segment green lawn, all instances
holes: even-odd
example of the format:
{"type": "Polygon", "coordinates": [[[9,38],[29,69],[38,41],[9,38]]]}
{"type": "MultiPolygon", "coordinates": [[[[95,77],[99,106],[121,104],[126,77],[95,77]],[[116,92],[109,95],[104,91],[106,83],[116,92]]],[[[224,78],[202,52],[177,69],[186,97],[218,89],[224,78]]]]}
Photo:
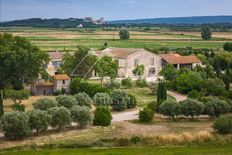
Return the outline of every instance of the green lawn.
{"type": "Polygon", "coordinates": [[[0,154],[9,155],[66,155],[64,154],[73,155],[88,155],[92,154],[97,155],[132,155],[130,154],[137,155],[231,155],[232,153],[232,144],[229,144],[225,145],[215,145],[197,146],[171,147],[145,147],[125,148],[121,148],[101,149],[66,149],[46,150],[26,151],[14,151],[16,152],[11,151],[5,152],[1,152],[0,154]]]}

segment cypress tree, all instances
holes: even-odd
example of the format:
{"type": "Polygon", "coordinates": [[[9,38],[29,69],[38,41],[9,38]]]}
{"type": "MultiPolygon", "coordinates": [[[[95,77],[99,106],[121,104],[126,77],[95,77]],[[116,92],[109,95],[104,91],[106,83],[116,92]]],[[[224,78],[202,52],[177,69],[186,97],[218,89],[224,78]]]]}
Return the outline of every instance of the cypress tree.
{"type": "Polygon", "coordinates": [[[4,112],[3,107],[3,92],[4,91],[0,90],[0,118],[1,118],[4,112]]]}
{"type": "Polygon", "coordinates": [[[157,92],[157,102],[158,106],[164,101],[167,99],[167,90],[165,85],[164,82],[159,82],[157,92]]]}

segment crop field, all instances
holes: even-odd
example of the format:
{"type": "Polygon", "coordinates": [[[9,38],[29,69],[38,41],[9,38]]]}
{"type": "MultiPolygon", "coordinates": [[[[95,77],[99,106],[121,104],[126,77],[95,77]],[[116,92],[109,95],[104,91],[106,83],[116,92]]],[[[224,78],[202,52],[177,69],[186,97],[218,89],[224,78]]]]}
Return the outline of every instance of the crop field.
{"type": "Polygon", "coordinates": [[[4,32],[11,33],[16,36],[21,36],[26,38],[44,50],[52,51],[57,50],[75,50],[78,45],[82,45],[87,46],[91,48],[97,48],[99,49],[103,47],[104,43],[108,43],[108,46],[112,47],[133,48],[144,48],[145,46],[151,48],[151,49],[163,47],[167,47],[171,49],[176,48],[192,47],[195,48],[207,48],[222,49],[223,44],[227,41],[232,40],[232,32],[217,32],[213,33],[213,39],[210,41],[202,41],[200,36],[200,32],[183,32],[163,30],[155,31],[156,30],[148,31],[143,31],[139,29],[134,29],[130,30],[130,39],[125,41],[119,39],[119,30],[114,30],[94,29],[52,29],[24,27],[0,27],[0,32],[4,32]]]}

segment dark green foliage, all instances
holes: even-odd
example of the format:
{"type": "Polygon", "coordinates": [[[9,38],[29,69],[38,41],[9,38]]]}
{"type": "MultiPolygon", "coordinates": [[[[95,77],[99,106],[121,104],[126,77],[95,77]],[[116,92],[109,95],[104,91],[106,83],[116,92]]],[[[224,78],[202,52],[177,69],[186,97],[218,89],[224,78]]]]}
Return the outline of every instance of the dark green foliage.
{"type": "Polygon", "coordinates": [[[161,70],[159,74],[163,76],[165,79],[166,80],[174,80],[177,74],[177,72],[175,68],[174,69],[173,65],[169,64],[167,65],[161,70]]]}
{"type": "Polygon", "coordinates": [[[51,121],[51,116],[46,112],[48,111],[37,110],[33,110],[28,112],[29,120],[29,125],[31,129],[32,130],[36,130],[37,134],[40,132],[45,131],[47,130],[51,121]]]}
{"type": "Polygon", "coordinates": [[[201,36],[203,40],[210,40],[212,36],[212,33],[210,28],[208,27],[203,27],[201,30],[201,36]]]}
{"type": "Polygon", "coordinates": [[[12,109],[15,111],[19,111],[24,112],[25,110],[25,106],[24,105],[19,103],[15,103],[14,105],[13,103],[12,109]]]}
{"type": "Polygon", "coordinates": [[[137,103],[136,97],[134,95],[128,94],[129,99],[127,103],[127,107],[128,109],[136,107],[137,103]]]}
{"type": "Polygon", "coordinates": [[[133,83],[132,84],[132,79],[130,78],[126,78],[122,80],[121,83],[122,86],[127,89],[131,88],[133,83]]]}
{"type": "Polygon", "coordinates": [[[49,110],[49,114],[50,114],[52,118],[51,119],[51,125],[52,127],[60,130],[70,125],[71,123],[71,114],[69,110],[67,108],[63,107],[54,107],[50,109],[49,110]]]}
{"type": "Polygon", "coordinates": [[[56,97],[56,100],[58,104],[58,106],[61,106],[59,107],[63,106],[69,109],[73,106],[78,104],[79,103],[74,97],[65,95],[60,95],[56,97]]]}
{"type": "Polygon", "coordinates": [[[127,104],[129,100],[129,98],[128,94],[122,91],[115,91],[110,94],[112,100],[112,104],[111,105],[113,110],[116,111],[122,111],[126,109],[127,109],[127,104]]]}
{"type": "Polygon", "coordinates": [[[214,79],[210,78],[206,80],[205,80],[202,85],[202,87],[206,92],[205,96],[206,95],[221,96],[225,90],[225,86],[224,82],[220,79],[216,78],[214,79]]]}
{"type": "Polygon", "coordinates": [[[23,99],[28,99],[30,94],[28,90],[6,90],[5,93],[5,97],[8,98],[12,99],[14,101],[15,105],[16,103],[20,104],[21,103],[23,99]]]}
{"type": "Polygon", "coordinates": [[[180,75],[176,78],[176,86],[178,91],[183,93],[187,93],[193,90],[200,90],[201,86],[203,82],[203,78],[201,77],[200,73],[191,71],[186,71],[188,72],[185,72],[180,75]]]}
{"type": "Polygon", "coordinates": [[[58,104],[55,100],[46,98],[42,98],[40,99],[39,99],[32,104],[35,110],[36,109],[42,110],[46,111],[51,108],[54,107],[56,107],[58,104]]]}
{"type": "Polygon", "coordinates": [[[191,116],[191,118],[194,118],[194,116],[198,116],[202,114],[204,110],[205,106],[203,103],[197,100],[193,99],[186,99],[186,100],[179,102],[180,106],[180,110],[183,115],[187,116],[191,116]]]}
{"type": "Polygon", "coordinates": [[[89,108],[85,106],[80,106],[76,105],[72,107],[71,112],[72,120],[80,125],[80,127],[84,127],[85,126],[91,122],[91,113],[89,108]]]}
{"type": "Polygon", "coordinates": [[[158,84],[157,95],[157,99],[158,107],[160,107],[158,106],[162,104],[161,103],[167,99],[167,90],[164,82],[159,82],[158,84]]]}
{"type": "Polygon", "coordinates": [[[95,68],[96,73],[99,75],[101,82],[102,85],[103,83],[104,76],[105,77],[110,77],[112,79],[116,78],[118,69],[118,64],[116,60],[115,61],[112,57],[106,56],[102,56],[104,57],[101,57],[99,61],[96,63],[95,68]]]}
{"type": "Polygon", "coordinates": [[[119,33],[119,35],[120,39],[125,40],[130,38],[130,35],[128,30],[121,30],[119,33]]]}
{"type": "Polygon", "coordinates": [[[227,51],[231,52],[232,50],[232,43],[230,42],[228,42],[224,44],[223,48],[226,52],[227,51]]]}
{"type": "Polygon", "coordinates": [[[98,106],[96,107],[100,106],[104,106],[109,107],[107,106],[111,105],[112,101],[109,95],[110,94],[104,93],[99,93],[95,94],[93,99],[94,101],[95,106],[98,106]]]}
{"type": "Polygon", "coordinates": [[[91,98],[92,97],[97,93],[109,93],[110,91],[109,89],[105,87],[98,84],[88,83],[85,81],[80,81],[80,79],[79,78],[75,78],[75,79],[71,81],[70,87],[71,91],[72,94],[76,94],[80,92],[84,92],[88,94],[91,98]]]}
{"type": "Polygon", "coordinates": [[[19,139],[24,138],[29,135],[30,131],[29,125],[28,124],[29,118],[26,113],[20,112],[14,112],[16,111],[12,112],[5,113],[1,119],[2,129],[4,132],[6,137],[13,139],[19,139]]]}
{"type": "Polygon", "coordinates": [[[104,85],[109,89],[114,90],[115,89],[119,89],[120,87],[120,83],[114,80],[111,80],[104,85]]]}
{"type": "Polygon", "coordinates": [[[147,106],[148,108],[153,110],[154,112],[158,112],[159,107],[158,106],[157,102],[156,101],[152,101],[148,103],[147,106]]]}
{"type": "Polygon", "coordinates": [[[94,117],[93,124],[97,126],[109,126],[111,124],[112,116],[110,110],[106,107],[97,107],[96,111],[95,112],[94,117]]]}
{"type": "Polygon", "coordinates": [[[188,98],[191,98],[196,99],[200,97],[200,95],[198,91],[197,90],[193,90],[188,93],[188,98]]]}
{"type": "Polygon", "coordinates": [[[137,67],[132,71],[134,75],[140,76],[139,77],[140,80],[141,78],[144,73],[145,68],[144,65],[137,65],[139,66],[135,66],[137,67]]]}
{"type": "Polygon", "coordinates": [[[89,96],[89,95],[84,92],[83,93],[79,93],[73,96],[77,99],[76,100],[78,105],[81,106],[85,106],[89,108],[91,108],[93,103],[93,101],[89,96]]]}
{"type": "Polygon", "coordinates": [[[159,107],[159,112],[164,115],[167,116],[174,118],[179,114],[179,106],[175,101],[169,100],[167,100],[163,102],[159,107]]]}
{"type": "Polygon", "coordinates": [[[141,88],[149,86],[148,85],[146,79],[139,79],[137,80],[136,81],[136,86],[141,88]]]}
{"type": "Polygon", "coordinates": [[[1,32],[0,37],[0,74],[1,72],[0,81],[0,89],[4,89],[12,86],[15,90],[23,89],[23,85],[24,83],[29,84],[38,77],[39,73],[45,72],[45,70],[44,66],[48,61],[49,60],[48,53],[45,51],[40,50],[37,46],[32,44],[24,38],[4,33],[3,35],[1,32]]]}
{"type": "Polygon", "coordinates": [[[154,116],[154,111],[151,109],[147,107],[146,107],[142,110],[140,110],[139,115],[139,120],[142,122],[148,122],[152,120],[154,116]]]}
{"type": "Polygon", "coordinates": [[[87,78],[91,77],[92,76],[93,66],[97,60],[96,56],[90,53],[88,48],[83,46],[78,46],[77,49],[77,51],[75,51],[74,55],[70,54],[71,53],[66,53],[63,57],[63,62],[61,66],[61,69],[66,73],[70,75],[73,73],[73,75],[82,77],[87,78]]]}
{"type": "Polygon", "coordinates": [[[213,126],[214,130],[215,130],[219,133],[223,134],[227,134],[232,133],[232,116],[225,116],[220,118],[219,118],[215,121],[213,126]]]}
{"type": "Polygon", "coordinates": [[[209,97],[208,100],[209,101],[205,103],[205,113],[212,117],[219,117],[221,115],[227,113],[225,112],[229,112],[230,108],[230,106],[227,102],[216,97],[209,97]]]}
{"type": "Polygon", "coordinates": [[[0,119],[4,113],[3,100],[3,92],[4,91],[0,90],[0,119]]]}

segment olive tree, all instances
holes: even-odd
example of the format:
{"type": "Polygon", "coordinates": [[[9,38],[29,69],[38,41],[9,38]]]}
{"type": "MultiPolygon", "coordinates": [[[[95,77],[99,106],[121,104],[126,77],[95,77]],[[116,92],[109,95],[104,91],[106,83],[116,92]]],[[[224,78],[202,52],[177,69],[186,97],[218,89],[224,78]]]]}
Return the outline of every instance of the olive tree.
{"type": "Polygon", "coordinates": [[[96,95],[95,93],[93,100],[94,100],[94,104],[97,106],[109,106],[110,105],[112,101],[109,95],[110,94],[104,93],[97,93],[96,95]]]}
{"type": "Polygon", "coordinates": [[[58,106],[63,106],[69,109],[73,106],[78,104],[78,102],[74,97],[65,95],[58,95],[60,96],[56,97],[56,101],[58,102],[58,106]]]}
{"type": "Polygon", "coordinates": [[[47,110],[53,107],[56,107],[58,104],[55,100],[47,98],[42,98],[40,99],[39,99],[32,104],[35,110],[36,109],[48,111],[47,110]]]}
{"type": "Polygon", "coordinates": [[[30,134],[30,129],[28,124],[29,118],[27,114],[23,112],[19,112],[13,111],[14,112],[9,112],[4,114],[1,119],[2,129],[5,134],[6,137],[13,139],[19,139],[24,138],[30,134]]]}
{"type": "Polygon", "coordinates": [[[205,106],[202,102],[198,101],[199,100],[192,99],[188,98],[190,99],[187,99],[183,101],[179,102],[180,106],[181,113],[185,115],[186,116],[191,116],[191,118],[194,118],[194,116],[198,116],[203,113],[205,106]]]}
{"type": "Polygon", "coordinates": [[[115,91],[110,94],[112,100],[112,104],[111,105],[113,110],[116,111],[122,111],[126,109],[127,109],[127,104],[129,100],[129,98],[128,94],[122,91],[115,91]]]}
{"type": "Polygon", "coordinates": [[[159,107],[159,112],[164,115],[174,118],[176,118],[174,117],[180,113],[178,113],[179,111],[179,107],[177,103],[176,102],[176,101],[171,100],[167,100],[163,102],[159,107]]]}
{"type": "Polygon", "coordinates": [[[52,127],[60,130],[61,129],[65,128],[65,127],[70,125],[71,123],[71,112],[65,107],[56,107],[49,109],[49,114],[50,114],[52,118],[51,119],[51,125],[52,127]]]}
{"type": "Polygon", "coordinates": [[[37,110],[33,110],[28,112],[29,120],[29,125],[31,129],[32,130],[36,130],[37,135],[39,132],[46,131],[48,128],[51,121],[51,115],[48,114],[47,111],[37,110]]]}
{"type": "Polygon", "coordinates": [[[72,107],[71,112],[72,120],[80,125],[80,127],[84,127],[85,126],[89,123],[91,122],[91,112],[89,108],[85,106],[82,106],[76,105],[72,107]]]}
{"type": "Polygon", "coordinates": [[[93,103],[93,101],[89,96],[89,95],[84,92],[80,93],[79,93],[75,95],[74,96],[77,101],[78,101],[78,105],[81,106],[88,106],[86,107],[91,108],[93,103]]]}

